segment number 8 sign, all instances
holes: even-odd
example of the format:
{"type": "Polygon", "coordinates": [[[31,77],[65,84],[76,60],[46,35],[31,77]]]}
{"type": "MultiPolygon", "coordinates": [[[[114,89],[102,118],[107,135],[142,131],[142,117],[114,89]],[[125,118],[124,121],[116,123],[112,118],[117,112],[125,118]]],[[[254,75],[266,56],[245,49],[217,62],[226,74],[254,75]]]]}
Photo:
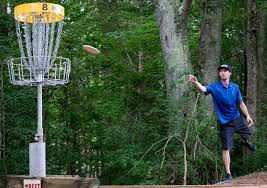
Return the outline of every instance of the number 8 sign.
{"type": "Polygon", "coordinates": [[[46,11],[48,10],[48,8],[47,4],[43,4],[43,10],[46,11]]]}

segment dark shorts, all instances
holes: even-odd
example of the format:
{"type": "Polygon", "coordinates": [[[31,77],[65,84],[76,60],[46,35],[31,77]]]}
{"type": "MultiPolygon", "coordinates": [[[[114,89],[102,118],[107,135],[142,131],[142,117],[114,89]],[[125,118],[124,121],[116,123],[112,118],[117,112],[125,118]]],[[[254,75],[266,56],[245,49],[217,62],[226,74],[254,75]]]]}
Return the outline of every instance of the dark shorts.
{"type": "Polygon", "coordinates": [[[223,150],[231,150],[231,149],[233,146],[233,141],[234,133],[238,133],[241,137],[244,141],[245,140],[249,139],[251,132],[247,125],[247,123],[243,116],[239,116],[239,117],[225,124],[219,124],[219,134],[221,141],[223,150]]]}

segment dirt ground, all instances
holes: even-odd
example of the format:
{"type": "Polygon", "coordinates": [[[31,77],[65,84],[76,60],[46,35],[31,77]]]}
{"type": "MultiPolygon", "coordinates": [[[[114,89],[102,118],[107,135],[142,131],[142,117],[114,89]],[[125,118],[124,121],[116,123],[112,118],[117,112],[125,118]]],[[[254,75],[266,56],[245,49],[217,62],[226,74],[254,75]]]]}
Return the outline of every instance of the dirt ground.
{"type": "Polygon", "coordinates": [[[239,184],[248,184],[263,185],[267,185],[267,172],[256,172],[258,173],[254,173],[240,177],[234,178],[234,179],[231,183],[231,184],[235,184],[235,185],[237,184],[241,185],[239,184]]]}

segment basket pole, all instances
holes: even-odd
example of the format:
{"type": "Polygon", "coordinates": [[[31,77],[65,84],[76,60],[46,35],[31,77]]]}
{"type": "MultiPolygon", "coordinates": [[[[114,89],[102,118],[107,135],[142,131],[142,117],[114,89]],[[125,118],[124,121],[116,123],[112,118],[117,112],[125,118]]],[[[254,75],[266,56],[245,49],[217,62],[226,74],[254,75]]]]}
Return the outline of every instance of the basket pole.
{"type": "Polygon", "coordinates": [[[42,115],[42,83],[38,83],[37,88],[37,98],[38,102],[37,100],[38,106],[38,119],[37,126],[38,124],[37,131],[37,135],[36,135],[38,139],[38,142],[43,142],[43,130],[42,123],[43,125],[42,118],[43,118],[42,115]]]}

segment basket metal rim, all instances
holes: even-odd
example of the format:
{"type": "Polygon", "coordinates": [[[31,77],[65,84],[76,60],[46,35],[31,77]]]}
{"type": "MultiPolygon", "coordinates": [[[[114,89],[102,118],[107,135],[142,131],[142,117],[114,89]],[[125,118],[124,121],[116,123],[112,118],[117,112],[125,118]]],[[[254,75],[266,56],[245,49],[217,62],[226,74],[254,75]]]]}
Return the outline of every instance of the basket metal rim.
{"type": "Polygon", "coordinates": [[[31,17],[33,13],[35,16],[39,16],[45,14],[48,16],[48,23],[52,23],[53,21],[53,17],[51,16],[55,16],[55,17],[54,21],[57,22],[63,20],[65,15],[64,11],[64,7],[60,5],[51,3],[24,3],[26,4],[22,4],[15,7],[14,12],[14,17],[17,21],[22,22],[32,23],[32,21],[31,17]]]}

